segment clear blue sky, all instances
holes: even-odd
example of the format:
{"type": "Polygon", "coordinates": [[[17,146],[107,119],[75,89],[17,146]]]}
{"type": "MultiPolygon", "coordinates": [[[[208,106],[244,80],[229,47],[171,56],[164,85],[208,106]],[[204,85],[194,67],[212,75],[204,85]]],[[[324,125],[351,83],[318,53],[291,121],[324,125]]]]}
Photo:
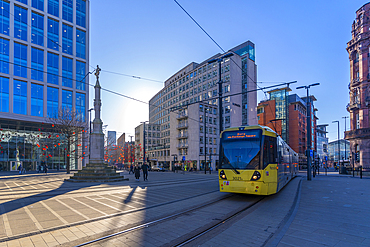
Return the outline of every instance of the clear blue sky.
{"type": "MultiPolygon", "coordinates": [[[[359,0],[314,0],[308,1],[286,0],[247,0],[214,1],[177,0],[225,51],[250,39],[255,44],[256,50],[257,78],[261,87],[271,85],[277,82],[299,81],[291,86],[292,94],[296,93],[302,97],[306,95],[306,90],[296,90],[295,87],[320,82],[320,86],[312,87],[309,92],[317,98],[315,106],[318,110],[318,124],[328,124],[328,132],[329,141],[337,140],[337,124],[332,124],[334,120],[340,120],[340,138],[343,138],[344,126],[343,116],[350,116],[345,107],[348,103],[349,62],[346,44],[351,38],[351,25],[355,17],[355,11],[368,2],[359,0]]],[[[100,82],[102,87],[146,102],[163,87],[163,83],[137,79],[107,72],[112,72],[143,77],[154,80],[163,81],[191,62],[200,62],[221,51],[183,11],[173,0],[158,0],[154,1],[144,0],[90,0],[90,71],[97,65],[101,67],[100,82]]],[[[122,132],[126,132],[126,141],[129,141],[128,135],[134,135],[134,129],[142,121],[148,120],[148,105],[106,92],[102,92],[102,119],[108,130],[117,131],[117,138],[122,132]]],[[[90,109],[93,105],[94,92],[90,86],[90,109]]],[[[95,76],[90,75],[90,84],[95,84],[95,76]]],[[[258,93],[258,101],[264,99],[264,93],[258,93]]],[[[347,119],[347,131],[349,128],[349,119],[347,119]]]]}

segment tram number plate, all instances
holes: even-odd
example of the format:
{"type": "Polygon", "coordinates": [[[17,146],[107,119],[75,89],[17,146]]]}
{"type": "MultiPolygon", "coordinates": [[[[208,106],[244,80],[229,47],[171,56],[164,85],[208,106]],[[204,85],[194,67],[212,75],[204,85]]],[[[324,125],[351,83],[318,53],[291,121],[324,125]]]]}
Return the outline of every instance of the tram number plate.
{"type": "Polygon", "coordinates": [[[240,181],[243,179],[240,177],[233,177],[233,180],[240,181]]]}

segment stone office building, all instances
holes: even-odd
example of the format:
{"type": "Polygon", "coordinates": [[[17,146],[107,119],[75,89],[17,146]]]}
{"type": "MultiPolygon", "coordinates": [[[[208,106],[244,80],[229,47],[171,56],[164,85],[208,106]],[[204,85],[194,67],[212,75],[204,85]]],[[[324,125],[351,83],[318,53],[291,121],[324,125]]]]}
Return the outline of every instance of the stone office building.
{"type": "Polygon", "coordinates": [[[171,169],[175,166],[180,166],[200,170],[211,167],[215,170],[218,159],[219,136],[220,132],[219,125],[218,100],[218,83],[221,76],[222,82],[223,129],[243,125],[257,125],[256,111],[257,107],[257,91],[246,93],[256,88],[257,74],[255,60],[255,50],[254,45],[250,40],[231,49],[224,54],[216,54],[200,63],[192,62],[167,79],[164,84],[164,88],[154,95],[149,104],[149,123],[159,125],[159,138],[157,143],[152,145],[152,150],[148,150],[148,154],[151,159],[166,165],[166,169],[171,169]],[[234,55],[223,59],[219,62],[207,63],[212,59],[220,58],[231,52],[234,55]],[[221,68],[221,75],[219,74],[219,64],[221,68]]]}

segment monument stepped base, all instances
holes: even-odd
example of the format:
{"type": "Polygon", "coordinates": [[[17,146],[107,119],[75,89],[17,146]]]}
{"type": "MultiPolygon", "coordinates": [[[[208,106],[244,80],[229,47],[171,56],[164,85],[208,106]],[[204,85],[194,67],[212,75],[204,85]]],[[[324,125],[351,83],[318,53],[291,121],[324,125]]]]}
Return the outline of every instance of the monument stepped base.
{"type": "Polygon", "coordinates": [[[65,181],[74,182],[116,182],[120,181],[129,180],[128,178],[125,178],[118,173],[116,173],[115,169],[114,169],[106,164],[88,164],[68,179],[65,179],[65,181]]]}

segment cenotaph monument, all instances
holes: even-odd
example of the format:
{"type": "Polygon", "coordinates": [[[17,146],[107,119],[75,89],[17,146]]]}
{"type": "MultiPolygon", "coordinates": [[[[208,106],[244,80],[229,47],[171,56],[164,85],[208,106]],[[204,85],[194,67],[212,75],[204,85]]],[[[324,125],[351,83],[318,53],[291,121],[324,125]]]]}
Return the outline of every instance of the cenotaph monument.
{"type": "Polygon", "coordinates": [[[78,182],[110,182],[128,180],[126,177],[126,179],[118,173],[114,169],[104,162],[104,134],[102,131],[102,127],[103,123],[101,119],[101,87],[99,81],[99,75],[101,70],[98,65],[95,71],[96,81],[96,85],[94,86],[95,92],[94,106],[95,118],[93,121],[93,130],[90,137],[90,159],[88,164],[68,179],[65,181],[78,182]]]}

